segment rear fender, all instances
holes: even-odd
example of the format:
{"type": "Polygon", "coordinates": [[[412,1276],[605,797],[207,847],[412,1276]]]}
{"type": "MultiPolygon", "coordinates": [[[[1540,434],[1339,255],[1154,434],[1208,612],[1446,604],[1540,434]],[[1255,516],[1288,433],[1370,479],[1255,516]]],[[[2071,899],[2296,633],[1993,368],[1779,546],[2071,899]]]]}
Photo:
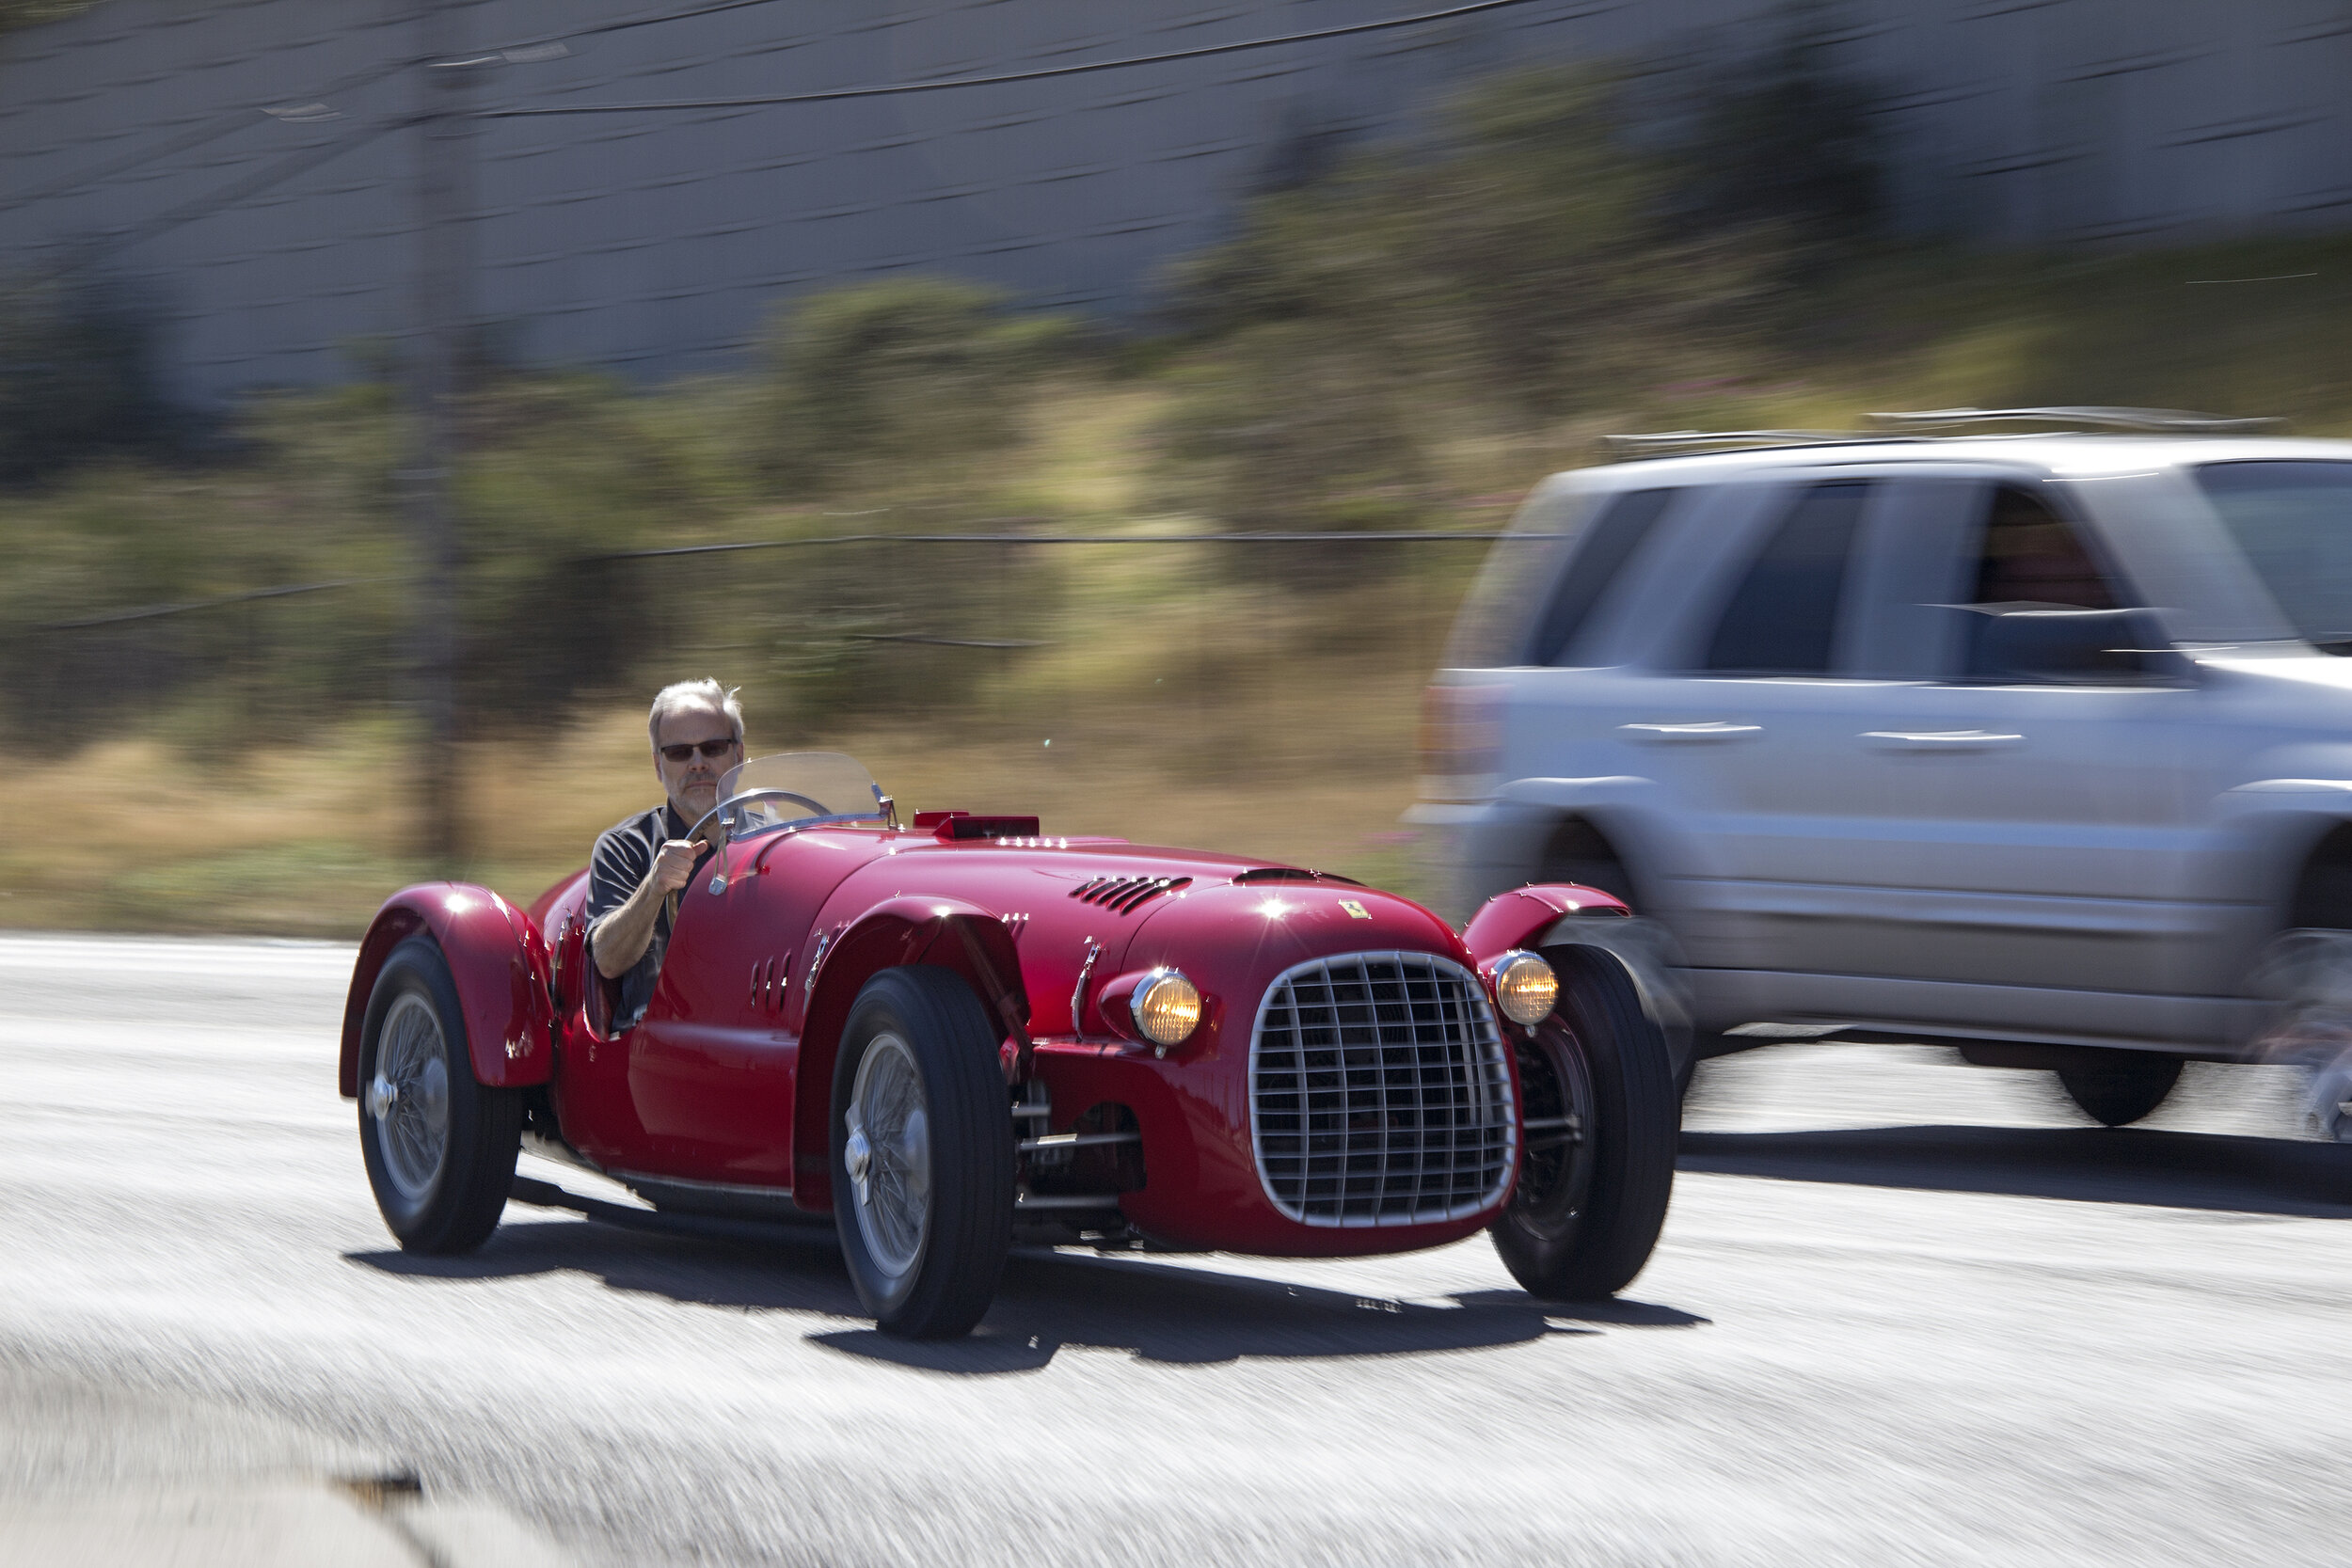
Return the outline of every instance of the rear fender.
{"type": "Polygon", "coordinates": [[[812,989],[802,1029],[796,1072],[793,1191],[801,1209],[831,1210],[830,1143],[833,1073],[847,1016],[867,979],[884,968],[929,963],[961,974],[1002,1028],[1006,1044],[1004,1066],[1009,1084],[1027,1076],[1030,1043],[1025,1030],[1030,1009],[1011,933],[997,916],[977,906],[946,897],[894,896],[856,917],[826,949],[807,982],[812,989]]]}
{"type": "Polygon", "coordinates": [[[346,1099],[358,1096],[360,1035],[369,1000],[386,958],[401,942],[421,930],[433,936],[448,964],[460,999],[475,1076],[486,1087],[519,1087],[548,1082],[554,1058],[548,951],[535,924],[490,890],[468,883],[437,882],[405,888],[387,900],[363,939],[347,998],[342,1035],[338,1089],[346,1099]]]}
{"type": "Polygon", "coordinates": [[[1534,884],[1499,895],[1486,902],[1464,930],[1463,942],[1482,963],[1514,948],[1526,946],[1565,918],[1622,919],[1632,912],[1620,899],[1598,890],[1575,884],[1534,884]]]}

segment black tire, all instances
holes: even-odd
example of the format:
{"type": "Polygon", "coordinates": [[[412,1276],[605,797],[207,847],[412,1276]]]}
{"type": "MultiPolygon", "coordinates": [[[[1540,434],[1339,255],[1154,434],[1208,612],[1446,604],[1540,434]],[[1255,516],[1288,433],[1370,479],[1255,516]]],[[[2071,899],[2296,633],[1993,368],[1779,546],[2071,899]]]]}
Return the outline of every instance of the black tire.
{"type": "Polygon", "coordinates": [[[1534,1124],[1573,1115],[1581,1123],[1572,1142],[1549,1143],[1545,1129],[1530,1128],[1523,1138],[1519,1181],[1510,1204],[1489,1229],[1497,1249],[1515,1279],[1538,1298],[1567,1301],[1607,1298],[1631,1282],[1648,1259],[1662,1227],[1671,1195],[1679,1128],[1679,1099],[1664,1037],[1642,1007],[1638,990],[1621,963],[1604,950],[1565,946],[1546,951],[1561,980],[1557,1009],[1518,1046],[1524,1120],[1534,1124]]]}
{"type": "Polygon", "coordinates": [[[866,982],[849,1014],[834,1072],[831,1132],[834,1207],[843,1254],[861,1302],[883,1331],[912,1338],[948,1338],[970,1332],[993,1301],[1009,1255],[1015,1196],[1015,1152],[1009,1101],[998,1055],[999,1033],[968,986],[947,969],[919,965],[882,970],[866,982]],[[917,1085],[925,1129],[914,1137],[892,1137],[876,1117],[877,1136],[866,1139],[864,1118],[856,1131],[870,1186],[863,1191],[852,1168],[850,1115],[868,1056],[880,1052],[875,1073],[889,1072],[899,1085],[917,1085]],[[903,1227],[907,1173],[921,1150],[921,1221],[903,1227]],[[898,1187],[890,1188],[895,1160],[898,1187]]]}
{"type": "Polygon", "coordinates": [[[388,957],[371,994],[360,1040],[358,1120],[364,1164],[384,1221],[404,1250],[432,1255],[462,1254],[478,1248],[497,1227],[513,1185],[526,1091],[484,1087],[473,1076],[462,1007],[445,958],[434,940],[421,934],[404,942],[388,957]],[[376,1082],[388,1044],[402,1077],[408,1063],[438,1060],[438,1072],[419,1071],[416,1082],[379,1102],[376,1082]],[[409,1113],[421,1105],[427,1126],[437,1097],[442,1131],[437,1155],[429,1158],[414,1137],[418,1122],[409,1113]]]}
{"type": "Polygon", "coordinates": [[[2152,1114],[2170,1093],[2182,1073],[2183,1058],[2167,1053],[2100,1049],[2096,1065],[2056,1070],[2059,1083],[2076,1105],[2094,1119],[2110,1128],[2125,1126],[2152,1114]]]}

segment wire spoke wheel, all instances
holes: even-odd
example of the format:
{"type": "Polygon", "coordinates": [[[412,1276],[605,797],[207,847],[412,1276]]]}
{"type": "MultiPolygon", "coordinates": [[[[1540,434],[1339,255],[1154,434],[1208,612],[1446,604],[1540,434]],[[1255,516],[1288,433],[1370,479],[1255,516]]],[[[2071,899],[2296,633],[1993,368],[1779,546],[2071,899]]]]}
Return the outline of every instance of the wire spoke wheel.
{"type": "Polygon", "coordinates": [[[906,965],[881,970],[866,980],[850,1010],[833,1065],[832,1202],[845,1262],[861,1303],[884,1332],[920,1339],[964,1335],[988,1309],[1010,1250],[1016,1155],[1009,1093],[998,1048],[1002,1030],[961,975],[931,965],[906,965]]]}
{"type": "Polygon", "coordinates": [[[1555,1236],[1580,1221],[1591,1187],[1596,1146],[1593,1136],[1597,1102],[1584,1047],[1571,1031],[1555,1023],[1544,1028],[1519,1046],[1518,1060],[1525,1111],[1521,1168],[1513,1204],[1534,1228],[1555,1236]]]}
{"type": "Polygon", "coordinates": [[[856,1190],[856,1218],[860,1233],[876,1266],[887,1275],[903,1277],[921,1259],[930,1227],[932,1178],[930,1122],[920,1073],[908,1043],[895,1032],[875,1036],[860,1063],[848,1115],[850,1172],[856,1190]]]}
{"type": "Polygon", "coordinates": [[[385,1022],[377,1052],[376,1074],[367,1089],[369,1113],[375,1118],[387,1175],[402,1196],[415,1201],[431,1194],[447,1156],[450,1124],[450,1094],[446,1047],[440,1025],[425,997],[410,992],[397,999],[385,1022]]]}
{"type": "Polygon", "coordinates": [[[358,1121],[362,1158],[379,1211],[404,1250],[437,1255],[461,1254],[479,1246],[496,1227],[512,1187],[525,1091],[482,1084],[476,1076],[462,1005],[446,958],[435,938],[421,933],[403,942],[386,957],[372,987],[359,1041],[358,1121]]]}

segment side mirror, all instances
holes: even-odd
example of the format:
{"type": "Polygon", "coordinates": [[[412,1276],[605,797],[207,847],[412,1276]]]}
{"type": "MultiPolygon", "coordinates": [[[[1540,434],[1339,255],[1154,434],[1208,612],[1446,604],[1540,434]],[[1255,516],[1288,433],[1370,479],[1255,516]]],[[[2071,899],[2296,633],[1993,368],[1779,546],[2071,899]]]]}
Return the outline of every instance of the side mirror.
{"type": "Polygon", "coordinates": [[[2171,645],[2151,615],[2141,610],[2103,610],[1989,606],[1962,608],[1969,619],[1966,673],[1969,679],[2084,685],[2176,684],[2189,680],[2192,667],[2171,645]]]}

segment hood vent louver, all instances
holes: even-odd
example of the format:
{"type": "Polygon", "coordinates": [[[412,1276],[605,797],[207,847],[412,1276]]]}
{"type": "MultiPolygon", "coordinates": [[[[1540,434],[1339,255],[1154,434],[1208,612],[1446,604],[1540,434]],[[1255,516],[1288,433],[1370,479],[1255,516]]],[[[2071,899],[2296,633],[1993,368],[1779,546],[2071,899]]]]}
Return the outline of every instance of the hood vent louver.
{"type": "Polygon", "coordinates": [[[1188,886],[1192,879],[1185,877],[1120,877],[1099,876],[1072,889],[1071,897],[1123,914],[1162,895],[1175,892],[1188,886]]]}
{"type": "Polygon", "coordinates": [[[1246,885],[1267,881],[1298,880],[1329,881],[1353,886],[1365,885],[1354,879],[1328,872],[1283,866],[1262,866],[1241,872],[1232,879],[1235,885],[1246,885]]]}

